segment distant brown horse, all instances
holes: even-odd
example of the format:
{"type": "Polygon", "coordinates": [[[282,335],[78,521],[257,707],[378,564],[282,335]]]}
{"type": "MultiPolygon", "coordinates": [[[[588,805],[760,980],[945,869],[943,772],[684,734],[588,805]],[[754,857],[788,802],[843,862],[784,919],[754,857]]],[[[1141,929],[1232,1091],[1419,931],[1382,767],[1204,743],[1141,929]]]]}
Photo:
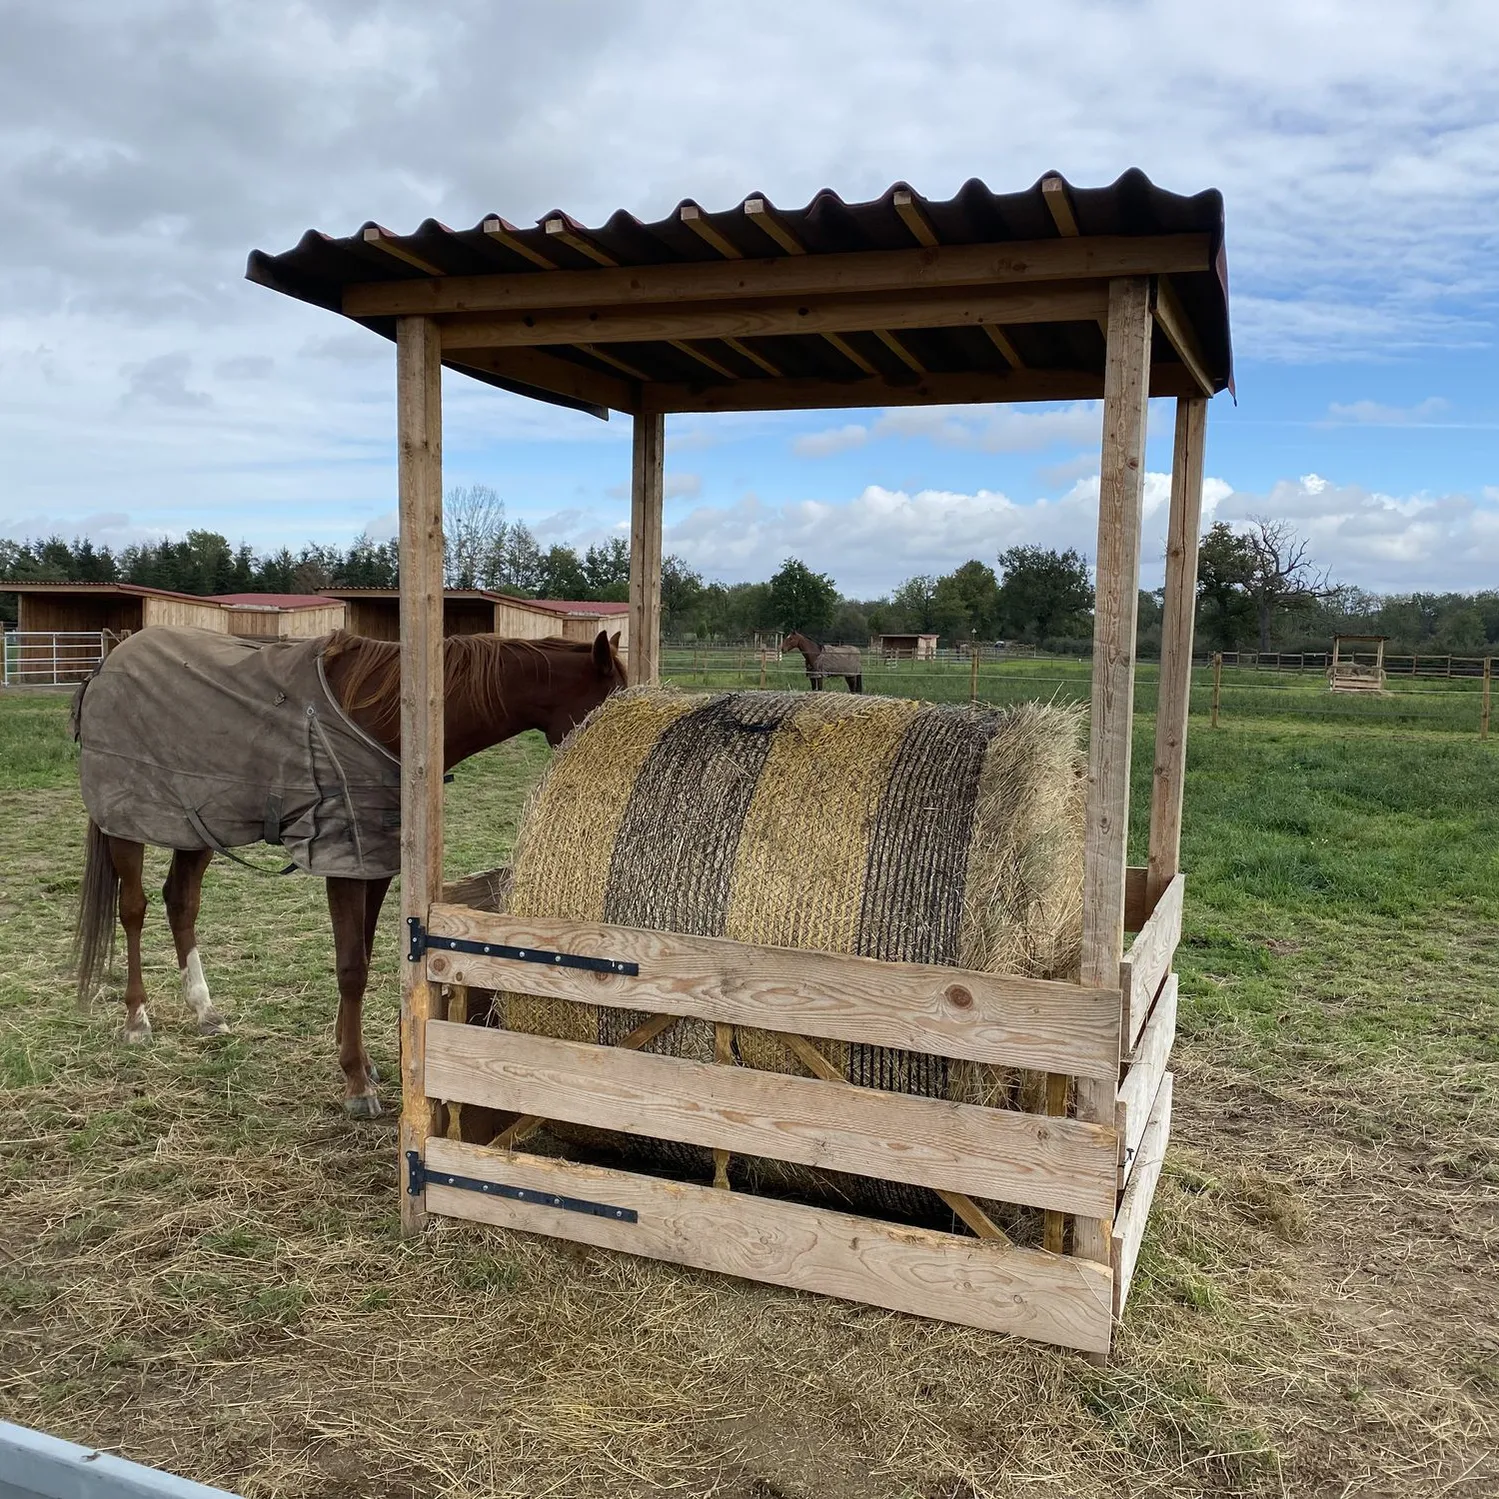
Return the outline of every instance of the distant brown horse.
{"type": "MultiPolygon", "coordinates": [[[[144,1044],[151,1036],[141,964],[141,936],[146,910],[143,869],[146,842],[174,850],[163,892],[186,1000],[205,1035],[230,1029],[211,1001],[198,950],[196,927],[203,875],[214,854],[262,840],[282,844],[298,866],[325,878],[335,942],[339,1007],[335,1033],[345,1084],[344,1109],[353,1118],[378,1116],[377,1074],[363,1046],[362,1007],[377,921],[399,857],[400,647],[339,632],[316,641],[255,643],[190,631],[152,629],[127,639],[79,690],[74,709],[89,829],[75,944],[79,1000],[86,1003],[112,956],[116,916],[127,936],[124,1040],[144,1044]]],[[[554,640],[520,641],[479,634],[445,641],[444,769],[525,730],[540,730],[554,746],[625,679],[616,642],[601,632],[590,645],[554,640]]]]}
{"type": "Polygon", "coordinates": [[[803,655],[812,690],[821,691],[825,676],[843,676],[851,693],[862,693],[862,657],[858,648],[851,646],[822,646],[799,632],[792,632],[785,637],[781,647],[782,651],[796,649],[803,655]]]}

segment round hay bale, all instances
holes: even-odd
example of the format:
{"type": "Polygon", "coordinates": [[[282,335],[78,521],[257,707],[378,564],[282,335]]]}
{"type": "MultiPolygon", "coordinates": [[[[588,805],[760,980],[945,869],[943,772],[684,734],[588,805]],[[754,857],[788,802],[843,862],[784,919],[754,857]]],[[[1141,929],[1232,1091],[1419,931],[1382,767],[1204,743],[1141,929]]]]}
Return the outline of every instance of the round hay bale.
{"type": "MultiPolygon", "coordinates": [[[[1084,775],[1077,709],[1034,703],[999,710],[851,695],[745,692],[702,697],[665,689],[638,689],[609,698],[563,745],[530,801],[516,848],[507,908],[510,912],[1040,977],[1074,977],[1080,959],[1084,775]]],[[[850,1083],[989,1105],[1040,1108],[1040,1082],[1013,1071],[868,1045],[813,1042],[850,1083]]],[[[735,1170],[758,1187],[786,1187],[886,1211],[922,1216],[932,1194],[778,1163],[736,1159],[735,1170]]],[[[531,996],[504,995],[498,1017],[509,1029],[616,1045],[646,1016],[531,996]]],[[[708,1168],[705,1150],[558,1129],[558,1134],[695,1170],[708,1168]]],[[[737,1029],[735,1054],[740,1065],[800,1074],[806,1071],[771,1032],[737,1029]]],[[[714,1061],[714,1026],[685,1018],[648,1045],[649,1051],[714,1061]]]]}

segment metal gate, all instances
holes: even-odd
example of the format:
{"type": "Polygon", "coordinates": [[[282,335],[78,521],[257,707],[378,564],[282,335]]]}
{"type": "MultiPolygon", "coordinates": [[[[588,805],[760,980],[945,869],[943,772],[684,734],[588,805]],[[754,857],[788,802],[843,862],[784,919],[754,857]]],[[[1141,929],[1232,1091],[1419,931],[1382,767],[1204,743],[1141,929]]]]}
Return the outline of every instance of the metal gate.
{"type": "Polygon", "coordinates": [[[3,634],[3,686],[55,686],[74,685],[87,677],[120,637],[108,630],[81,632],[8,631],[3,634]]]}

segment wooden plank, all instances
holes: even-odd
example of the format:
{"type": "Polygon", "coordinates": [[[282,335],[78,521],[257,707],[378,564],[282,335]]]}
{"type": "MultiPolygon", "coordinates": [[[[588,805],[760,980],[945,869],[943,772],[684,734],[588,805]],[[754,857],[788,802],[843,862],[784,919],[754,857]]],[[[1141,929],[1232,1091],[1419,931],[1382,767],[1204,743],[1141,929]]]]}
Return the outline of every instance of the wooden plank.
{"type": "Polygon", "coordinates": [[[640,976],[611,975],[483,955],[429,952],[426,968],[435,980],[560,998],[612,1008],[691,1016],[706,1020],[1095,1078],[1106,1081],[1111,1109],[1099,1123],[1111,1123],[1120,1051],[1121,990],[804,950],[761,947],[719,939],[542,918],[505,916],[437,904],[428,919],[430,933],[527,949],[604,956],[638,963],[640,976]]]}
{"type": "Polygon", "coordinates": [[[1107,1216],[1115,1205],[1118,1143],[1113,1128],[769,1072],[434,1020],[427,1026],[426,1079],[428,1095],[632,1134],[1025,1205],[1107,1216]]]}
{"type": "MultiPolygon", "coordinates": [[[[1070,1087],[1070,1078],[1060,1073],[1047,1073],[1045,1087],[1046,1116],[1056,1118],[1066,1117],[1070,1087]]],[[[1043,1247],[1050,1252],[1063,1253],[1065,1246],[1065,1214],[1059,1211],[1048,1211],[1043,1216],[1043,1247]]],[[[1112,1204],[1108,1204],[1108,1210],[1112,1210],[1112,1204]]]]}
{"type": "MultiPolygon", "coordinates": [[[[558,269],[555,262],[519,239],[517,227],[500,218],[493,217],[484,219],[482,229],[484,234],[543,270],[553,271],[558,269]]],[[[391,312],[418,311],[429,313],[448,310],[440,306],[391,308],[385,315],[379,312],[360,313],[350,311],[346,297],[344,311],[348,316],[366,316],[387,315],[391,312]]],[[[449,278],[449,284],[457,287],[500,280],[511,281],[519,278],[508,275],[449,278]]]]}
{"type": "Polygon", "coordinates": [[[729,260],[743,259],[743,253],[712,226],[703,215],[698,205],[691,203],[682,203],[679,213],[682,223],[696,234],[718,254],[729,260]]]}
{"type": "Polygon", "coordinates": [[[872,329],[874,335],[909,368],[919,376],[927,373],[925,366],[893,333],[884,328],[872,329]]]}
{"type": "Polygon", "coordinates": [[[589,402],[599,407],[632,413],[638,405],[638,388],[626,381],[535,349],[458,350],[445,356],[445,361],[452,366],[476,369],[571,398],[589,402]]]}
{"type": "MultiPolygon", "coordinates": [[[[803,1037],[784,1033],[773,1033],[788,1053],[810,1071],[813,1076],[846,1087],[852,1085],[821,1051],[803,1037]]],[[[939,1187],[936,1193],[944,1202],[978,1237],[1010,1243],[1009,1238],[969,1196],[939,1187]]]]}
{"type": "MultiPolygon", "coordinates": [[[[1140,544],[1151,329],[1147,282],[1141,278],[1110,283],[1096,571],[1096,592],[1085,835],[1081,979],[1085,983],[1113,987],[1118,981],[1124,934],[1124,901],[1140,544]]],[[[1108,1083],[1080,1078],[1077,1089],[1077,1116],[1098,1123],[1113,1121],[1118,1072],[1108,1083]]],[[[1073,1251],[1084,1258],[1109,1263],[1112,1227],[1106,1217],[1076,1220],[1073,1251]]]]}
{"type": "Polygon", "coordinates": [[[546,219],[543,224],[544,233],[551,239],[565,245],[583,255],[597,265],[614,269],[619,263],[614,257],[587,238],[581,231],[561,216],[554,216],[546,219]]]}
{"type": "Polygon", "coordinates": [[[364,229],[363,238],[366,243],[395,259],[418,270],[431,277],[440,278],[444,273],[429,261],[400,245],[384,230],[371,224],[364,229]]]}
{"type": "Polygon", "coordinates": [[[1168,1064],[1175,1037],[1178,1005],[1178,976],[1168,975],[1129,1062],[1117,1096],[1123,1111],[1123,1154],[1119,1185],[1124,1188],[1138,1158],[1141,1142],[1168,1064]]]}
{"type": "Polygon", "coordinates": [[[1189,318],[1168,278],[1162,276],[1156,283],[1153,307],[1155,321],[1199,387],[1203,396],[1211,398],[1215,389],[1208,362],[1189,318]]]}
{"type": "Polygon", "coordinates": [[[522,243],[501,219],[490,219],[484,233],[553,274],[543,277],[527,272],[367,283],[345,287],[341,310],[350,317],[477,312],[721,300],[738,301],[762,296],[796,297],[1002,286],[1037,282],[1201,272],[1211,269],[1211,245],[1207,235],[1115,236],[819,255],[796,254],[714,262],[588,270],[559,270],[551,260],[522,243]]]}
{"type": "Polygon", "coordinates": [[[1126,870],[1125,899],[1125,932],[1130,933],[1138,932],[1148,917],[1151,907],[1148,895],[1148,868],[1144,866],[1128,866],[1126,870]]]}
{"type": "MultiPolygon", "coordinates": [[[[1104,395],[1104,382],[1099,374],[1086,371],[1024,369],[932,373],[910,380],[874,375],[842,382],[821,378],[752,379],[723,383],[653,382],[642,390],[642,409],[669,412],[709,412],[830,409],[908,405],[1098,400],[1104,395]]],[[[1161,365],[1151,371],[1151,397],[1170,397],[1195,394],[1195,386],[1180,365],[1161,365]]],[[[831,343],[838,335],[823,335],[831,343]]]]}
{"type": "Polygon", "coordinates": [[[736,372],[714,359],[705,352],[682,340],[668,339],[670,346],[724,379],[738,379],[736,372]]]}
{"type": "Polygon", "coordinates": [[[1062,1256],[880,1222],[875,1219],[553,1159],[494,1151],[445,1140],[432,1140],[427,1163],[434,1169],[634,1211],[635,1222],[433,1185],[428,1190],[435,1212],[800,1290],[1102,1354],[1107,1352],[1112,1331],[1112,1274],[1105,1268],[1062,1256]]]}
{"type": "Polygon", "coordinates": [[[1114,1266],[1114,1315],[1116,1319],[1122,1316],[1137,1264],[1153,1200],[1169,1142],[1174,1075],[1168,1071],[1162,1078],[1154,1109],[1137,1155],[1134,1169],[1117,1213],[1112,1238],[1112,1262],[1114,1266]]]}
{"type": "Polygon", "coordinates": [[[908,230],[920,245],[933,248],[939,246],[940,241],[921,208],[916,202],[912,193],[906,190],[897,190],[893,195],[893,206],[908,230]]]}
{"type": "Polygon", "coordinates": [[[1185,876],[1177,872],[1156,902],[1153,910],[1120,962],[1119,973],[1125,1008],[1122,1030],[1123,1046],[1128,1051],[1134,1048],[1153,1004],[1171,968],[1181,935],[1185,876]]]}
{"type": "Polygon", "coordinates": [[[745,215],[788,255],[796,257],[805,256],[807,252],[796,236],[783,222],[770,204],[763,198],[756,197],[747,199],[742,207],[745,215]]]}
{"type": "MultiPolygon", "coordinates": [[[[404,317],[397,322],[397,376],[401,718],[401,916],[425,921],[430,904],[441,897],[443,872],[444,672],[444,594],[443,590],[441,354],[437,327],[430,318],[404,317]]],[[[404,1191],[407,1151],[424,1152],[429,1133],[441,1131],[441,1119],[425,1093],[423,1048],[427,1021],[438,1009],[438,993],[421,964],[402,963],[401,1048],[402,1110],[399,1134],[402,1232],[416,1233],[426,1220],[423,1199],[404,1191]]]]}
{"type": "Polygon", "coordinates": [[[1147,897],[1152,906],[1179,870],[1195,616],[1197,604],[1198,535],[1200,527],[1207,403],[1206,399],[1179,399],[1177,406],[1163,602],[1161,661],[1157,707],[1148,858],[1147,897]]]}
{"type": "Polygon", "coordinates": [[[1018,370],[1026,368],[1024,360],[1006,333],[995,324],[984,324],[983,330],[1011,367],[1018,370]]]}
{"type": "Polygon", "coordinates": [[[684,302],[545,310],[453,314],[443,321],[443,350],[561,345],[583,342],[619,343],[862,332],[877,330],[1092,321],[1106,314],[1108,284],[1099,281],[1020,285],[932,292],[706,303],[684,302]]]}
{"type": "Polygon", "coordinates": [[[1048,176],[1042,180],[1043,198],[1060,235],[1066,238],[1077,238],[1080,232],[1066,184],[1060,177],[1048,176]]]}
{"type": "Polygon", "coordinates": [[[637,414],[633,420],[631,545],[630,553],[628,673],[631,685],[654,684],[659,676],[665,418],[662,414],[637,414]]]}

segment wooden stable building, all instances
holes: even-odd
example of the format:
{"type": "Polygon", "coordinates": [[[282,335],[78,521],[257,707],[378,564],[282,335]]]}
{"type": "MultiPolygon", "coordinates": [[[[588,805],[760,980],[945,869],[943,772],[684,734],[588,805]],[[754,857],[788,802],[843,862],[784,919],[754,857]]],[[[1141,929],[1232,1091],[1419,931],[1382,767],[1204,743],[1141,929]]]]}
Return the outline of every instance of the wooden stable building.
{"type": "MultiPolygon", "coordinates": [[[[1169,1133],[1176,949],[1183,909],[1179,846],[1207,400],[1232,383],[1223,206],[1216,191],[1177,197],[1132,171],[1107,188],[1077,191],[1057,176],[1007,196],[970,181],[949,201],[929,201],[900,184],[873,202],[849,204],[827,191],[795,210],[756,196],[718,213],[687,200],[654,224],[621,212],[592,229],[559,212],[524,230],[496,216],[457,233],[431,220],[404,236],[370,223],[346,239],[310,232],[284,255],[251,254],[249,279],[353,319],[394,342],[399,446],[403,721],[402,908],[413,942],[402,976],[402,1224],[416,1232],[431,1212],[525,1229],[1104,1353],[1126,1299],[1169,1133]],[[658,679],[664,444],[670,413],[1102,399],[1103,416],[1080,974],[1074,983],[809,953],[609,926],[554,928],[443,903],[442,403],[443,367],[513,392],[633,423],[630,674],[637,683],[658,679]],[[979,1156],[1011,1155],[1021,1204],[1048,1208],[1044,1249],[1021,1248],[997,1236],[931,1232],[776,1199],[449,1140],[427,1077],[428,1038],[461,1057],[464,1038],[441,1015],[455,951],[474,984],[811,1037],[863,1040],[876,1029],[921,1052],[1044,1070],[1050,1125],[995,1129],[979,1156]],[[1177,399],[1148,864],[1131,870],[1126,849],[1147,399],[1177,399]],[[1089,1190],[1045,1155],[1053,1132],[1087,1157],[1089,1190]]],[[[805,1079],[824,1165],[877,1176],[899,1153],[915,1108],[934,1139],[945,1139],[941,1101],[889,1095],[805,1079]]],[[[693,1110],[695,1145],[729,1149],[752,1126],[771,1144],[789,1121],[732,1114],[742,1081],[725,1065],[722,1100],[693,1110]]],[[[956,1141],[924,1185],[957,1193],[973,1158],[956,1141]]],[[[670,1080],[695,1064],[653,1057],[659,1109],[686,1108],[670,1080]]],[[[650,1134],[621,1102],[593,1091],[594,1121],[650,1134]]]]}
{"type": "MultiPolygon", "coordinates": [[[[556,637],[577,641],[591,641],[600,629],[621,634],[620,649],[628,649],[629,611],[627,603],[580,601],[536,600],[485,590],[446,589],[443,596],[443,630],[445,635],[492,633],[510,638],[533,639],[556,637]]],[[[347,611],[347,628],[354,633],[376,639],[399,640],[401,597],[399,589],[361,588],[332,588],[327,595],[343,603],[347,611]]]]}
{"type": "Polygon", "coordinates": [[[870,643],[871,653],[886,660],[935,660],[937,656],[939,637],[936,633],[888,633],[872,636],[870,643]]]}

